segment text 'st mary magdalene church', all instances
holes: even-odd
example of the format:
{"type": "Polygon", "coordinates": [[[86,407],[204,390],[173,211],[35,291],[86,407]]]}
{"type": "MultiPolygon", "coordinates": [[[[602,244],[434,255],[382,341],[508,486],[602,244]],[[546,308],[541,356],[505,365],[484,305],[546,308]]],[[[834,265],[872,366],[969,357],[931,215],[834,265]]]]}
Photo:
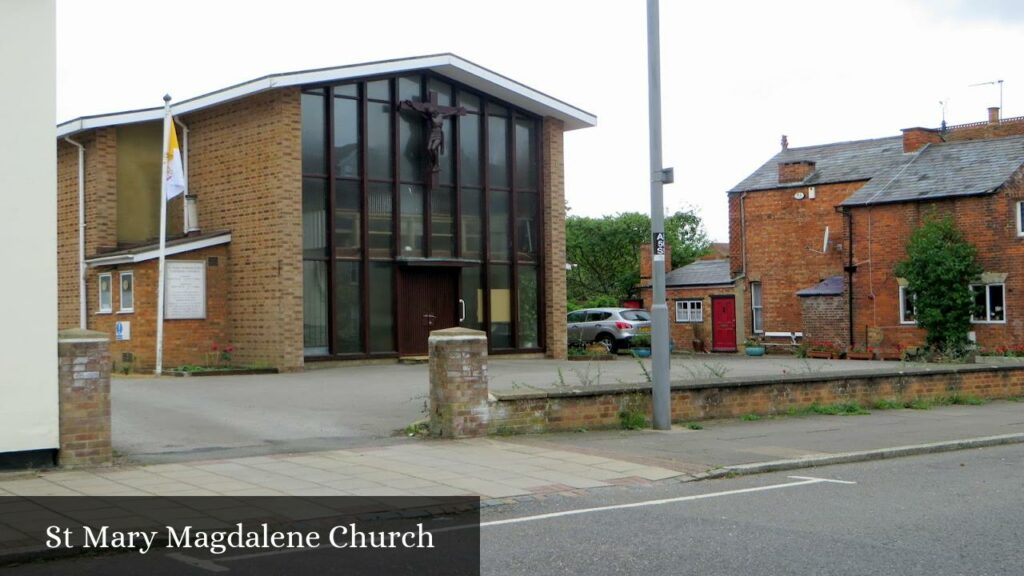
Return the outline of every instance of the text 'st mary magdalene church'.
{"type": "MultiPolygon", "coordinates": [[[[314,360],[425,355],[429,331],[459,325],[486,331],[491,353],[541,353],[555,357],[565,356],[565,302],[563,132],[595,125],[595,116],[453,55],[445,54],[269,76],[171,105],[187,174],[188,193],[169,202],[163,366],[208,363],[213,348],[233,347],[232,361],[295,370],[314,360]]],[[[153,367],[155,355],[162,108],[78,118],[58,126],[59,327],[77,327],[83,317],[88,328],[110,333],[114,363],[137,371],[153,367]]]]}

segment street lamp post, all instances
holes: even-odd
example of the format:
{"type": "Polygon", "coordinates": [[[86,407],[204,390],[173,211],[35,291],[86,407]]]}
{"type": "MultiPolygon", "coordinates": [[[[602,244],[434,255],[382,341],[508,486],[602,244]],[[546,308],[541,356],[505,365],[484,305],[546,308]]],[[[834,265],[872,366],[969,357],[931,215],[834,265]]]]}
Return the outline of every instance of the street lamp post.
{"type": "Polygon", "coordinates": [[[673,182],[673,171],[662,167],[660,65],[659,0],[647,0],[647,15],[650,163],[652,247],[652,355],[653,373],[652,392],[653,428],[660,430],[671,429],[670,369],[669,354],[668,311],[665,300],[665,261],[667,240],[664,231],[664,217],[663,184],[673,182]]]}

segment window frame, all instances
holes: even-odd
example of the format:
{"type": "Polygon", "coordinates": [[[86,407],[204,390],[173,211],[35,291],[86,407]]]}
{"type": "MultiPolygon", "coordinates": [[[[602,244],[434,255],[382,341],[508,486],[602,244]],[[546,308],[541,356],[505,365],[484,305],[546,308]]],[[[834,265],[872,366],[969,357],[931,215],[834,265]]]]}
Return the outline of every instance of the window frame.
{"type": "Polygon", "coordinates": [[[1015,204],[1016,230],[1016,237],[1024,237],[1024,218],[1022,212],[1024,209],[1024,201],[1017,201],[1015,204]]]}
{"type": "Polygon", "coordinates": [[[751,325],[753,333],[760,334],[764,334],[764,320],[763,316],[764,312],[763,299],[763,287],[761,281],[750,281],[751,302],[751,325]]]}
{"type": "Polygon", "coordinates": [[[691,298],[689,299],[681,299],[675,300],[675,319],[676,323],[703,323],[703,300],[691,298]]]}
{"type": "Polygon", "coordinates": [[[119,273],[119,283],[118,287],[119,301],[119,308],[118,313],[134,313],[134,275],[133,271],[123,271],[119,273]],[[126,307],[124,304],[124,294],[125,296],[124,283],[126,277],[130,278],[130,287],[129,292],[131,296],[131,306],[126,307]]]}
{"type": "Polygon", "coordinates": [[[97,293],[98,297],[97,306],[97,314],[109,314],[113,313],[113,274],[108,272],[98,274],[97,279],[97,293]],[[108,295],[106,308],[104,307],[103,296],[103,284],[104,277],[107,281],[107,285],[108,295]]]}
{"type": "Polygon", "coordinates": [[[898,296],[899,302],[899,323],[902,325],[917,326],[917,321],[916,302],[913,311],[914,319],[909,321],[907,320],[905,315],[906,309],[906,305],[908,294],[908,286],[899,286],[898,296]]]}
{"type": "Polygon", "coordinates": [[[970,287],[973,293],[975,288],[984,287],[985,291],[986,307],[986,319],[976,319],[972,311],[971,318],[971,324],[1007,324],[1007,307],[1005,282],[996,282],[984,284],[980,283],[971,284],[970,287]],[[992,313],[991,306],[991,289],[998,286],[1002,293],[1002,320],[991,320],[992,313]]]}

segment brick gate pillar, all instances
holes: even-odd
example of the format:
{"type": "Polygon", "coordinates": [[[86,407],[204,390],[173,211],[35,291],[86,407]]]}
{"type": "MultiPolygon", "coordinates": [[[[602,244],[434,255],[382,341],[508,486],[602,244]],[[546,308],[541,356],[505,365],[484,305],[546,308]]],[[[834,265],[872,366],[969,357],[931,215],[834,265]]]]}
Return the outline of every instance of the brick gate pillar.
{"type": "Polygon", "coordinates": [[[58,333],[59,377],[59,446],[58,463],[64,467],[103,466],[112,464],[110,389],[110,367],[109,338],[105,333],[79,329],[63,330],[58,333]]]}
{"type": "Polygon", "coordinates": [[[460,438],[486,435],[489,419],[487,363],[487,340],[485,332],[464,328],[451,328],[431,332],[429,339],[430,405],[430,435],[448,438],[460,438]]]}

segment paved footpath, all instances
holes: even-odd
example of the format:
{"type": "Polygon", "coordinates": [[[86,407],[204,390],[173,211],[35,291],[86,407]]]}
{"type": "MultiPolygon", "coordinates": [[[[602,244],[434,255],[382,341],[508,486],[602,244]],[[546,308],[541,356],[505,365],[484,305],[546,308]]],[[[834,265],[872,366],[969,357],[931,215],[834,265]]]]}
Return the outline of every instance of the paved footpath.
{"type": "MultiPolygon", "coordinates": [[[[865,460],[986,444],[1024,442],[1024,402],[995,402],[982,406],[950,406],[928,410],[877,411],[865,416],[787,417],[754,421],[729,420],[705,422],[699,431],[679,425],[670,431],[604,431],[448,441],[415,439],[384,446],[165,464],[135,465],[91,469],[0,472],[0,496],[252,496],[275,495],[308,496],[415,496],[478,495],[487,506],[616,486],[637,488],[659,481],[687,481],[732,472],[745,473],[769,470],[781,461],[788,467],[803,467],[871,451],[865,460]],[[888,450],[916,444],[912,451],[888,450]],[[962,442],[985,437],[983,442],[962,442]]],[[[0,550],[31,542],[26,530],[46,520],[34,510],[0,516],[0,550]]]]}

